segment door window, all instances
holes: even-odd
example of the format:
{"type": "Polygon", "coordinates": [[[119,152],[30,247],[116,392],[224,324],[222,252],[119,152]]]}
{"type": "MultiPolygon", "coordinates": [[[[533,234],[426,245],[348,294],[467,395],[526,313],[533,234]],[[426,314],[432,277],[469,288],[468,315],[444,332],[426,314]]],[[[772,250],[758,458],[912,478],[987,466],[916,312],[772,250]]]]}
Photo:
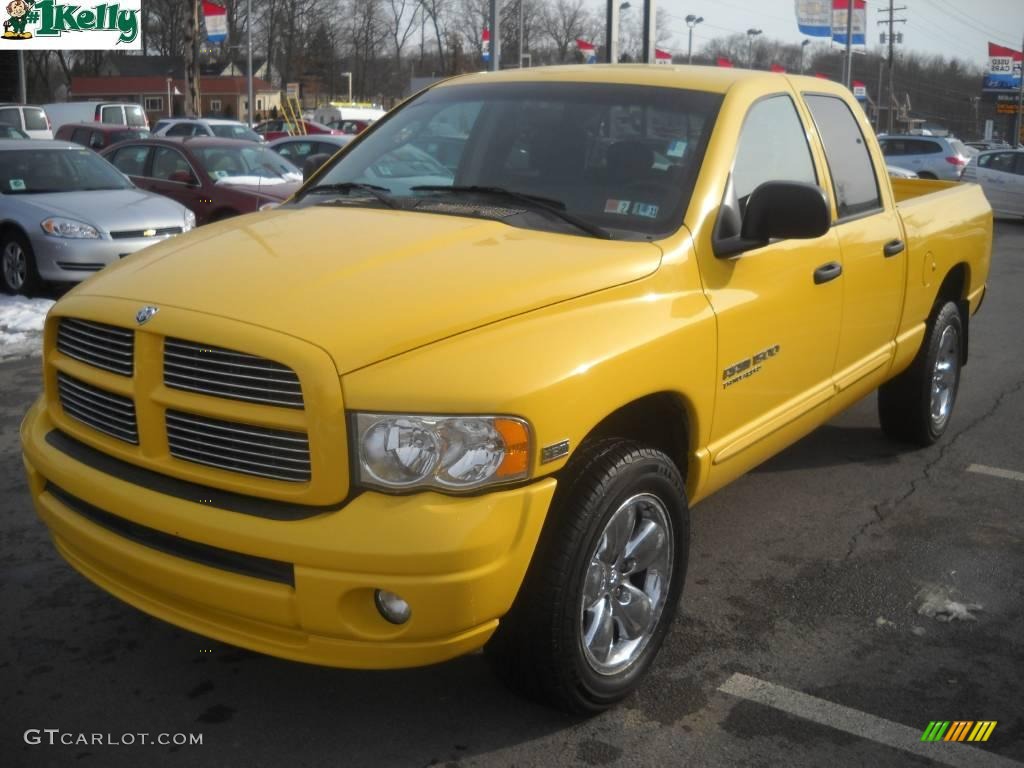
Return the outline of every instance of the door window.
{"type": "Polygon", "coordinates": [[[154,156],[151,176],[156,179],[165,180],[180,183],[195,183],[196,179],[188,162],[180,152],[164,147],[156,147],[154,156]]]}
{"type": "Polygon", "coordinates": [[[125,123],[132,127],[145,127],[147,123],[146,117],[140,105],[126,105],[124,108],[126,118],[125,123]]]}
{"type": "Polygon", "coordinates": [[[104,106],[101,111],[101,122],[111,124],[123,124],[124,122],[122,110],[120,106],[104,106]]]}
{"type": "Polygon", "coordinates": [[[21,120],[20,113],[18,108],[7,108],[3,109],[0,109],[0,123],[20,128],[21,126],[21,120]]]}
{"type": "Polygon", "coordinates": [[[1006,152],[988,156],[989,160],[987,166],[990,170],[1008,173],[1014,173],[1016,157],[1015,153],[1006,152]]]}
{"type": "Polygon", "coordinates": [[[811,112],[823,142],[827,161],[835,192],[839,218],[843,218],[881,208],[881,201],[877,178],[864,136],[850,108],[840,97],[807,94],[805,100],[811,112]]]}
{"type": "Polygon", "coordinates": [[[167,131],[165,135],[170,136],[190,136],[194,134],[194,125],[187,123],[179,123],[171,126],[167,131]]]}
{"type": "Polygon", "coordinates": [[[783,94],[761,100],[752,106],[744,121],[733,169],[733,184],[736,197],[742,202],[759,185],[768,181],[788,181],[816,183],[816,175],[805,131],[791,99],[783,94]]]}
{"type": "Polygon", "coordinates": [[[146,161],[151,148],[139,145],[135,145],[118,149],[114,154],[111,161],[116,168],[126,175],[140,177],[145,176],[146,161]]]}
{"type": "Polygon", "coordinates": [[[41,108],[25,107],[23,110],[26,130],[47,130],[48,126],[46,116],[44,112],[41,108]]]}

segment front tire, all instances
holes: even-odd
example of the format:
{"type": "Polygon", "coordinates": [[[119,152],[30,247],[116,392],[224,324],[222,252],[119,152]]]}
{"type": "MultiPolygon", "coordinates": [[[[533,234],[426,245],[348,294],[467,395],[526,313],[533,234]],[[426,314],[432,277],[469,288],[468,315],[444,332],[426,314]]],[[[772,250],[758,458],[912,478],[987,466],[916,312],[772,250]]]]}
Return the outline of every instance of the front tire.
{"type": "Polygon", "coordinates": [[[955,403],[959,385],[963,345],[963,324],[959,309],[955,303],[948,301],[937,307],[929,324],[926,337],[911,366],[879,389],[878,407],[881,426],[886,436],[894,440],[928,446],[937,441],[946,431],[955,403]]]}
{"type": "Polygon", "coordinates": [[[0,285],[6,293],[32,296],[37,292],[41,284],[35,262],[33,250],[27,238],[19,232],[10,230],[0,238],[0,285]]]}
{"type": "Polygon", "coordinates": [[[531,566],[513,606],[485,649],[498,676],[510,687],[528,697],[572,713],[593,714],[606,709],[635,691],[657,654],[673,618],[685,581],[689,536],[689,519],[682,476],[669,458],[661,452],[622,439],[600,442],[574,459],[561,480],[531,566]]]}

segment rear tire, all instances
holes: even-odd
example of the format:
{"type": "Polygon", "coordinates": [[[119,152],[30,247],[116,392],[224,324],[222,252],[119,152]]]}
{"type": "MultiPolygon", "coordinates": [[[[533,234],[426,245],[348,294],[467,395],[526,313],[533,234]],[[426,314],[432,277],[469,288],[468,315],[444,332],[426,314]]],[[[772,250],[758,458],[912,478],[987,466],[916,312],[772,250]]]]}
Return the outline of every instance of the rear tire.
{"type": "Polygon", "coordinates": [[[919,179],[937,180],[937,176],[935,174],[928,172],[919,172],[918,175],[919,179]]]}
{"type": "Polygon", "coordinates": [[[686,575],[690,523],[682,476],[666,454],[625,440],[607,440],[596,444],[573,459],[559,485],[538,546],[515,603],[486,647],[486,654],[497,675],[516,692],[567,712],[593,715],[617,703],[636,689],[657,654],[672,621],[686,575]]]}
{"type": "Polygon", "coordinates": [[[0,285],[5,293],[33,296],[42,285],[36,266],[34,252],[26,236],[16,230],[7,230],[0,239],[0,285]]]}
{"type": "Polygon", "coordinates": [[[927,447],[941,438],[949,423],[958,392],[963,348],[963,324],[959,309],[955,303],[947,301],[938,305],[929,323],[926,337],[911,366],[905,371],[879,388],[878,408],[882,431],[891,439],[927,447]]]}

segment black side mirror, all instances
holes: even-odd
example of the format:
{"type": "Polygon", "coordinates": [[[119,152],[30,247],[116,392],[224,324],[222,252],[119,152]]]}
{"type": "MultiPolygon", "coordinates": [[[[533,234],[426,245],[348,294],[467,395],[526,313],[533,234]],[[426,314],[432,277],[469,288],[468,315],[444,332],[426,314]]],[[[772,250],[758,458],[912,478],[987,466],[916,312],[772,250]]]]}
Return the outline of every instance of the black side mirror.
{"type": "Polygon", "coordinates": [[[808,183],[772,181],[761,184],[750,195],[743,218],[741,238],[766,241],[776,238],[793,239],[812,239],[824,235],[831,226],[830,208],[824,191],[816,185],[808,183]]]}
{"type": "Polygon", "coordinates": [[[318,153],[307,157],[303,164],[303,181],[307,180],[326,162],[330,159],[330,155],[323,153],[318,153]]]}
{"type": "Polygon", "coordinates": [[[827,233],[831,225],[831,211],[825,192],[815,184],[786,181],[768,181],[758,186],[748,197],[739,227],[739,233],[731,236],[721,236],[728,231],[735,232],[737,214],[734,206],[724,203],[722,212],[714,245],[716,257],[724,258],[767,245],[773,239],[814,239],[827,233]]]}

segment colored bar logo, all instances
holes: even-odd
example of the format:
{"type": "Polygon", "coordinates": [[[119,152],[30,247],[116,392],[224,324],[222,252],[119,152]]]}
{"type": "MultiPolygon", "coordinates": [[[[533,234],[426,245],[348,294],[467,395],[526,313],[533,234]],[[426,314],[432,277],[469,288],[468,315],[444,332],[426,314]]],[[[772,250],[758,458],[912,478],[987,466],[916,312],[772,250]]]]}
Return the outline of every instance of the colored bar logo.
{"type": "Polygon", "coordinates": [[[928,742],[946,741],[963,742],[983,742],[988,741],[998,721],[930,721],[921,737],[921,741],[928,742]]]}

